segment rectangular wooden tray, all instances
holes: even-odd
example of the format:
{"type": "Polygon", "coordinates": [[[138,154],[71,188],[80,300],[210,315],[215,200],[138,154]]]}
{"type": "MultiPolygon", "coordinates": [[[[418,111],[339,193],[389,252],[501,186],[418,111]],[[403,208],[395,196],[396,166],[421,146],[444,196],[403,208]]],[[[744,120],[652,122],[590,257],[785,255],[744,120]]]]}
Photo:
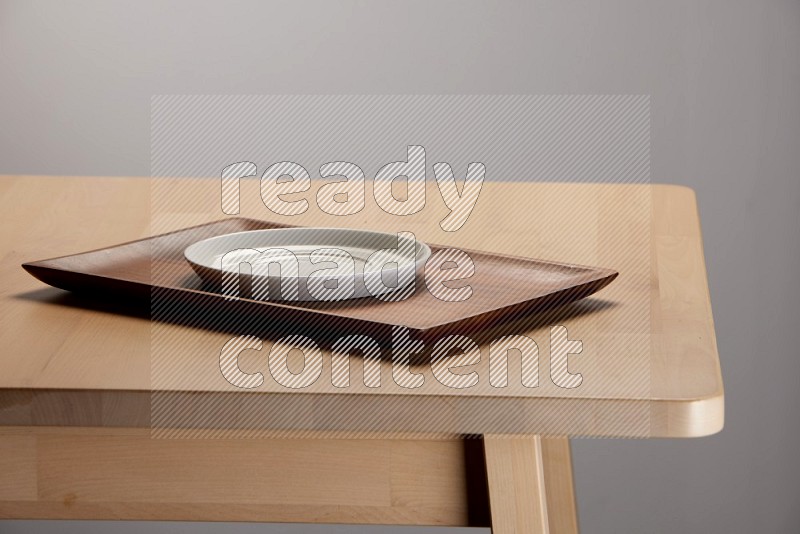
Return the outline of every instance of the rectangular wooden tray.
{"type": "MultiPolygon", "coordinates": [[[[449,332],[465,334],[499,322],[578,300],[594,293],[609,284],[619,273],[612,270],[466,250],[475,264],[475,274],[467,281],[473,290],[472,296],[464,302],[447,302],[439,300],[426,289],[424,280],[417,279],[415,294],[400,302],[386,302],[375,299],[360,299],[337,303],[281,303],[246,299],[227,300],[213,288],[204,285],[184,259],[183,252],[186,247],[202,239],[233,232],[289,226],[254,219],[233,218],[89,252],[22,264],[28,272],[47,284],[70,291],[100,293],[104,298],[131,297],[150,300],[152,318],[190,324],[194,326],[243,330],[255,335],[254,328],[279,329],[300,332],[309,328],[331,329],[339,334],[344,330],[370,335],[390,333],[392,326],[405,326],[414,334],[429,336],[449,332]]],[[[430,244],[434,252],[444,247],[430,244]]]]}

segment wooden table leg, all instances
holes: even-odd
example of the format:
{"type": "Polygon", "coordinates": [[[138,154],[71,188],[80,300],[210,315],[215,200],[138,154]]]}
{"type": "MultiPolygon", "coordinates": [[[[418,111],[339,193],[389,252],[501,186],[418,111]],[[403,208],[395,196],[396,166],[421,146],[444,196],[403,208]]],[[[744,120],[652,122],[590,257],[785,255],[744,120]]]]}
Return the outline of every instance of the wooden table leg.
{"type": "Polygon", "coordinates": [[[567,438],[509,437],[486,435],[484,439],[484,450],[491,516],[492,533],[497,534],[518,534],[525,533],[548,534],[578,533],[569,442],[567,438]]]}

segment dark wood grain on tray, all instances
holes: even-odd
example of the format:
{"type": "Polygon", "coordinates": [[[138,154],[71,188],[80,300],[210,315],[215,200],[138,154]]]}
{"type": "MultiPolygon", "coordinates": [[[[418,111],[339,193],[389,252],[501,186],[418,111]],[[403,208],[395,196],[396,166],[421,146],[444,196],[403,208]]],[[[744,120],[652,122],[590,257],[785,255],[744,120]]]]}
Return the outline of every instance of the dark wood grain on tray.
{"type": "MultiPolygon", "coordinates": [[[[389,330],[394,325],[407,327],[414,333],[425,335],[477,329],[525,314],[581,299],[603,288],[617,276],[617,272],[609,269],[581,266],[467,250],[475,265],[475,275],[457,285],[468,283],[473,289],[472,297],[462,302],[445,302],[434,297],[426,288],[422,277],[417,280],[415,293],[404,301],[388,302],[370,298],[334,303],[294,303],[250,300],[245,298],[233,301],[224,299],[216,289],[202,282],[184,258],[183,250],[193,243],[210,237],[235,232],[287,226],[253,219],[234,218],[89,252],[23,264],[24,268],[35,277],[50,285],[75,292],[89,292],[149,299],[155,303],[174,302],[183,306],[161,306],[162,311],[184,308],[201,309],[205,315],[255,316],[288,324],[345,329],[372,334],[389,330]]],[[[444,247],[430,245],[434,252],[444,247]]]]}

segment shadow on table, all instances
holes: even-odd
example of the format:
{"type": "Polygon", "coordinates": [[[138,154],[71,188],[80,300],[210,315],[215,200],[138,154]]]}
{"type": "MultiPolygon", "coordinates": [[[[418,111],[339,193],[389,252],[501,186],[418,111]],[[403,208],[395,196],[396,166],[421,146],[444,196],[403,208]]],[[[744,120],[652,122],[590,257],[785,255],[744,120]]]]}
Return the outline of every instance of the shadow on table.
{"type": "MultiPolygon", "coordinates": [[[[82,309],[199,329],[216,331],[236,335],[253,335],[267,339],[290,335],[303,335],[312,338],[322,346],[327,346],[344,335],[357,334],[373,337],[384,347],[391,348],[391,331],[385,328],[368,326],[356,329],[349,325],[345,328],[334,321],[311,325],[308,320],[295,320],[291,317],[266,316],[256,308],[237,306],[221,307],[211,314],[207,308],[194,306],[189,302],[176,302],[172,304],[167,299],[131,298],[111,297],[94,293],[74,293],[48,287],[15,295],[14,298],[50,305],[82,309]]],[[[543,327],[558,325],[570,326],[568,321],[581,317],[593,315],[605,310],[619,306],[616,302],[590,297],[564,305],[557,305],[535,312],[524,312],[498,323],[456,326],[446,331],[437,332],[435,336],[422,336],[422,341],[434,341],[446,335],[455,334],[467,336],[480,344],[506,335],[523,333],[543,327]]],[[[419,355],[426,360],[429,349],[419,355]]]]}

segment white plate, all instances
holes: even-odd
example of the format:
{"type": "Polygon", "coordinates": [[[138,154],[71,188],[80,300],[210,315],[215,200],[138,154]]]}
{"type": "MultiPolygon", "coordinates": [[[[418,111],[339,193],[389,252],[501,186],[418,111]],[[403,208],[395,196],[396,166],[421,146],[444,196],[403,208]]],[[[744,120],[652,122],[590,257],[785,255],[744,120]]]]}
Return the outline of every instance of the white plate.
{"type": "Polygon", "coordinates": [[[395,234],[371,231],[330,228],[283,228],[240,232],[213,237],[193,244],[184,250],[185,257],[197,274],[206,281],[222,285],[223,294],[239,297],[240,266],[243,261],[252,265],[248,275],[246,266],[240,270],[245,280],[250,280],[252,298],[264,300],[334,301],[373,296],[389,300],[397,300],[407,295],[431,254],[430,246],[411,238],[411,234],[395,234]]]}

